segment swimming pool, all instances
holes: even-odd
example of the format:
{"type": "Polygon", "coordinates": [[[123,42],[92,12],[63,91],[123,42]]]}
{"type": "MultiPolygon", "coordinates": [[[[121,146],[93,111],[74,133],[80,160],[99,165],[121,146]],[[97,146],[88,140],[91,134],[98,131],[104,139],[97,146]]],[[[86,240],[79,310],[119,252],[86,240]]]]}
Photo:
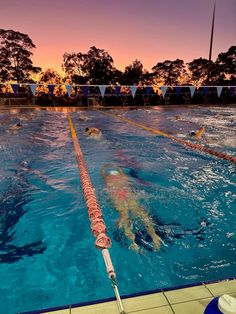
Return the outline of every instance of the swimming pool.
{"type": "MultiPolygon", "coordinates": [[[[157,136],[113,117],[109,117],[98,111],[86,111],[87,122],[79,120],[81,112],[73,112],[71,115],[87,165],[113,244],[110,251],[117,276],[120,292],[123,295],[154,289],[166,288],[204,281],[235,277],[236,270],[235,253],[236,242],[235,233],[236,177],[234,164],[197,151],[190,150],[164,137],[157,136]],[[141,250],[139,254],[129,249],[129,244],[122,233],[117,228],[118,214],[111,203],[101,173],[102,166],[111,162],[120,167],[128,177],[133,192],[153,220],[156,232],[161,236],[163,243],[159,251],[154,251],[150,239],[140,223],[134,222],[135,238],[141,250]],[[84,128],[90,126],[95,126],[101,129],[103,134],[100,140],[88,138],[84,135],[84,128]]],[[[1,200],[1,229],[0,272],[1,276],[0,297],[0,313],[13,313],[33,310],[73,303],[96,300],[113,296],[113,291],[107,278],[100,252],[94,248],[94,239],[90,231],[90,227],[79,178],[78,171],[66,114],[56,112],[23,110],[19,111],[0,111],[0,130],[1,180],[0,184],[1,200]],[[18,130],[11,127],[20,121],[22,125],[18,130]]],[[[221,108],[217,107],[201,108],[158,107],[152,110],[110,111],[119,115],[160,130],[171,133],[177,137],[192,141],[188,134],[205,124],[206,128],[201,144],[235,156],[235,108],[221,108]]]]}

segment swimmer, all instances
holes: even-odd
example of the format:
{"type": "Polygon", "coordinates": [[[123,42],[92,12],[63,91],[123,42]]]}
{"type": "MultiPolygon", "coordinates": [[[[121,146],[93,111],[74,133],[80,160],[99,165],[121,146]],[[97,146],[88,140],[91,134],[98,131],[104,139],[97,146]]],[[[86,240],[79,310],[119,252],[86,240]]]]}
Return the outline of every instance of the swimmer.
{"type": "Polygon", "coordinates": [[[11,126],[8,130],[8,131],[13,132],[15,132],[23,126],[19,121],[18,123],[11,126]]]}
{"type": "Polygon", "coordinates": [[[188,134],[191,136],[196,136],[196,132],[194,131],[192,131],[188,134]]]}
{"type": "Polygon", "coordinates": [[[49,181],[48,180],[46,176],[40,171],[36,169],[31,168],[31,167],[28,161],[22,160],[24,161],[20,162],[20,173],[22,174],[26,172],[30,174],[32,174],[39,178],[41,180],[45,182],[49,181]]]}
{"type": "Polygon", "coordinates": [[[200,140],[202,137],[205,131],[205,127],[201,127],[196,133],[196,131],[192,131],[188,134],[191,136],[196,138],[194,139],[200,140]]]}
{"type": "Polygon", "coordinates": [[[201,139],[205,131],[205,127],[201,127],[197,132],[195,138],[199,140],[200,139],[201,139]]]}
{"type": "Polygon", "coordinates": [[[132,190],[130,186],[129,179],[119,167],[114,167],[110,164],[111,165],[103,165],[101,172],[106,185],[107,189],[112,201],[115,208],[119,214],[118,227],[120,229],[122,228],[126,237],[131,241],[131,246],[135,251],[139,251],[139,247],[135,241],[135,234],[133,230],[133,224],[135,220],[139,220],[146,230],[152,239],[154,251],[155,250],[159,249],[161,244],[161,239],[155,232],[154,226],[152,221],[148,214],[143,207],[139,205],[137,196],[132,190]]]}
{"type": "Polygon", "coordinates": [[[80,121],[88,121],[89,120],[88,117],[84,116],[85,115],[80,115],[79,118],[80,121]]]}
{"type": "Polygon", "coordinates": [[[90,137],[97,138],[101,137],[102,133],[101,130],[100,130],[97,128],[93,127],[89,128],[87,127],[85,130],[85,134],[90,137]]]}

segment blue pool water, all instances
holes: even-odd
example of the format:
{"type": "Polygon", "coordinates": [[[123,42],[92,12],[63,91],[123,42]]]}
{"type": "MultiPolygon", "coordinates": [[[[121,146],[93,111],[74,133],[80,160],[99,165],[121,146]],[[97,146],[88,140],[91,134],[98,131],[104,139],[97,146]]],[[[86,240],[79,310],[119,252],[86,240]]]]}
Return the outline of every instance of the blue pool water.
{"type": "MultiPolygon", "coordinates": [[[[96,111],[88,111],[83,114],[89,117],[87,121],[80,121],[81,112],[71,112],[72,118],[88,168],[113,244],[110,252],[117,275],[120,293],[124,295],[153,289],[166,288],[204,281],[235,277],[236,271],[236,222],[236,180],[235,165],[206,154],[188,149],[166,138],[154,135],[122,121],[104,115],[96,111]],[[102,165],[112,162],[119,167],[128,175],[133,193],[137,196],[141,205],[153,220],[156,232],[161,236],[163,243],[159,251],[154,251],[149,237],[140,223],[134,221],[134,230],[140,253],[132,251],[123,234],[117,227],[118,214],[110,201],[101,173],[102,165]],[[100,140],[87,138],[84,133],[84,128],[89,126],[95,126],[101,129],[103,134],[100,140]]],[[[0,279],[0,313],[15,313],[80,302],[96,300],[113,296],[113,291],[108,280],[100,252],[94,248],[94,239],[91,232],[81,188],[76,161],[66,115],[65,113],[48,111],[12,110],[0,112],[0,154],[1,158],[0,181],[0,279]],[[21,121],[22,127],[14,130],[13,125],[21,121]]],[[[158,108],[150,110],[115,111],[110,112],[188,140],[194,141],[188,134],[202,126],[207,127],[200,144],[236,156],[235,137],[235,108],[184,108],[170,107],[164,109],[158,108]]]]}

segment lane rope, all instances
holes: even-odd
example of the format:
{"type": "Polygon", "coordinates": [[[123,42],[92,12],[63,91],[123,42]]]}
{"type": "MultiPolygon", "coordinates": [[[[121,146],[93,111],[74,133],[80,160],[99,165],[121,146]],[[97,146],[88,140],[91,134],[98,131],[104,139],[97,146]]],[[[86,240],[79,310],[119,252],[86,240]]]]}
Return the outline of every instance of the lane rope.
{"type": "Polygon", "coordinates": [[[119,310],[121,314],[125,314],[124,308],[121,300],[116,281],[116,276],[115,272],[108,249],[111,247],[111,242],[110,238],[106,234],[107,229],[95,194],[87,169],[86,163],[83,157],[83,155],[70,114],[71,113],[67,113],[70,129],[75,151],[78,165],[83,193],[87,208],[89,217],[91,224],[91,230],[95,238],[95,247],[102,251],[102,254],[108,276],[111,281],[112,286],[114,290],[119,310]]]}
{"type": "Polygon", "coordinates": [[[230,155],[207,148],[199,144],[197,144],[184,140],[178,138],[173,136],[172,135],[161,131],[157,129],[154,129],[138,123],[132,120],[122,117],[119,116],[115,114],[109,113],[99,110],[98,111],[105,115],[110,116],[111,116],[120,120],[136,126],[145,130],[153,133],[170,139],[181,144],[194,150],[199,150],[197,151],[205,152],[218,158],[226,160],[236,164],[236,158],[230,155]]]}

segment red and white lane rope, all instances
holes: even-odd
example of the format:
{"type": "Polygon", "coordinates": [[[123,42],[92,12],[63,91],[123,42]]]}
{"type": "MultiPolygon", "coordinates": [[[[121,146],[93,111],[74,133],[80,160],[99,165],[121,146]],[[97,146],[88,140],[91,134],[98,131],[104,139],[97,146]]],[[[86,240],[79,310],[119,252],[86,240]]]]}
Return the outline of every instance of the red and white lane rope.
{"type": "Polygon", "coordinates": [[[108,116],[112,116],[118,119],[129,123],[143,129],[158,135],[169,138],[170,139],[183,145],[192,149],[204,152],[214,156],[218,158],[226,160],[236,164],[236,158],[225,153],[219,152],[203,146],[199,144],[197,144],[187,141],[181,139],[173,136],[167,133],[161,131],[157,129],[154,129],[138,123],[126,118],[122,117],[109,113],[100,110],[98,111],[108,116]]]}
{"type": "Polygon", "coordinates": [[[117,301],[120,313],[124,314],[125,313],[118,289],[116,281],[116,275],[114,269],[108,249],[111,247],[111,241],[106,233],[107,229],[98,203],[96,197],[90,178],[88,173],[86,164],[81,150],[73,123],[70,115],[68,112],[68,119],[70,127],[71,133],[72,138],[77,159],[83,193],[87,208],[89,217],[91,224],[91,230],[95,238],[95,245],[98,249],[102,251],[102,254],[106,268],[107,273],[111,281],[117,301]]]}

